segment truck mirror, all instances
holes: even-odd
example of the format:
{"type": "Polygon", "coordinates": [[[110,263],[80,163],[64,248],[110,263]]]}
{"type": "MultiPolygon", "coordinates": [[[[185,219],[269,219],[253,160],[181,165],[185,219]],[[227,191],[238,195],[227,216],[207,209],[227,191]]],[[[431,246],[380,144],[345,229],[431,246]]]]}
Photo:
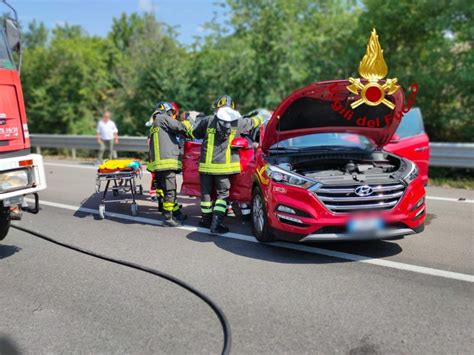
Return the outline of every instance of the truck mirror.
{"type": "Polygon", "coordinates": [[[10,18],[6,18],[5,21],[5,27],[6,35],[8,43],[9,46],[12,51],[19,52],[20,48],[20,32],[16,22],[10,18]]]}

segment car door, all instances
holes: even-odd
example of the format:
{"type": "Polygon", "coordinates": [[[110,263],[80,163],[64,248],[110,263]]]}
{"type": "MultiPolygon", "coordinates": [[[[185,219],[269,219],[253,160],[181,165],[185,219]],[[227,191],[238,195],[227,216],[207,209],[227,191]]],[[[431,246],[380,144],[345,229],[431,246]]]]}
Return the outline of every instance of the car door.
{"type": "Polygon", "coordinates": [[[181,189],[181,193],[186,195],[193,196],[200,196],[200,186],[199,173],[198,171],[200,155],[201,147],[201,142],[197,140],[191,141],[186,141],[184,147],[183,162],[183,169],[182,173],[183,177],[183,183],[181,189]]]}
{"type": "Polygon", "coordinates": [[[399,126],[390,143],[385,146],[384,149],[395,154],[406,158],[416,163],[419,169],[419,173],[426,185],[428,181],[429,157],[429,138],[425,132],[422,115],[419,108],[414,108],[407,112],[403,117],[399,126]]]}
{"type": "MultiPolygon", "coordinates": [[[[238,149],[239,153],[242,173],[232,175],[231,180],[230,200],[233,201],[250,203],[251,197],[252,181],[255,164],[255,152],[251,143],[245,137],[236,137],[233,142],[234,149],[238,149]]],[[[197,141],[185,141],[183,160],[183,183],[181,189],[181,194],[192,196],[200,196],[200,182],[198,169],[201,149],[201,142],[197,141]]]]}
{"type": "Polygon", "coordinates": [[[253,175],[255,168],[255,150],[250,139],[246,137],[239,137],[234,140],[232,146],[239,150],[239,155],[241,167],[241,173],[233,175],[231,178],[231,183],[230,200],[239,202],[250,203],[251,199],[253,179],[253,175]]]}

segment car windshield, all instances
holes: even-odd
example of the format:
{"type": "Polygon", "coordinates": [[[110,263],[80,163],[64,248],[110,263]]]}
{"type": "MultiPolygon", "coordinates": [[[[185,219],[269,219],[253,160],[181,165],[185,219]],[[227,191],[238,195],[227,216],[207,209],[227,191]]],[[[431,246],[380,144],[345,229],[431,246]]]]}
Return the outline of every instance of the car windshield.
{"type": "Polygon", "coordinates": [[[420,109],[418,108],[412,108],[409,112],[405,114],[401,121],[396,133],[400,138],[405,138],[413,136],[420,134],[424,132],[423,121],[420,109]]]}
{"type": "Polygon", "coordinates": [[[3,28],[0,28],[0,69],[16,69],[15,65],[11,57],[10,52],[8,48],[6,37],[3,28]]]}
{"type": "Polygon", "coordinates": [[[316,134],[311,134],[287,139],[273,145],[270,149],[283,149],[287,148],[293,150],[297,149],[300,150],[306,150],[324,148],[332,149],[330,148],[352,149],[373,150],[374,148],[373,144],[365,137],[357,134],[339,133],[318,133],[316,134]]]}

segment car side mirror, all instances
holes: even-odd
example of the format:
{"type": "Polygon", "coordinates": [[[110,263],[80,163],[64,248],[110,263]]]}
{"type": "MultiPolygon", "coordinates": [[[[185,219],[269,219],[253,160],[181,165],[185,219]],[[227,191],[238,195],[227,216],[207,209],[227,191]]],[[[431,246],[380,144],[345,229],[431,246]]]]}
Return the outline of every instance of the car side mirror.
{"type": "Polygon", "coordinates": [[[396,134],[394,134],[390,140],[389,142],[390,144],[394,144],[399,143],[400,139],[400,136],[396,134]]]}
{"type": "Polygon", "coordinates": [[[247,139],[242,137],[235,137],[231,143],[231,147],[234,149],[248,149],[249,147],[249,143],[247,139]]]}
{"type": "Polygon", "coordinates": [[[10,18],[6,18],[5,21],[5,27],[6,35],[8,43],[9,46],[12,51],[19,52],[20,50],[20,32],[16,22],[10,18]]]}

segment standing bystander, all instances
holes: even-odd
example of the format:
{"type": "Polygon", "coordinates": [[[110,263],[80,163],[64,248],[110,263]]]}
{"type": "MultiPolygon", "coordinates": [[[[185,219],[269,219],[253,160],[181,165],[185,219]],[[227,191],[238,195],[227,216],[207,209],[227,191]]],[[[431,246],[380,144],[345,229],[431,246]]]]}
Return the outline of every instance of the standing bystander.
{"type": "Polygon", "coordinates": [[[105,111],[102,118],[97,125],[97,142],[100,146],[98,156],[98,163],[102,163],[104,153],[106,149],[109,151],[109,159],[113,159],[118,157],[114,148],[114,144],[119,144],[118,134],[118,130],[114,122],[110,118],[110,111],[105,111]]]}

